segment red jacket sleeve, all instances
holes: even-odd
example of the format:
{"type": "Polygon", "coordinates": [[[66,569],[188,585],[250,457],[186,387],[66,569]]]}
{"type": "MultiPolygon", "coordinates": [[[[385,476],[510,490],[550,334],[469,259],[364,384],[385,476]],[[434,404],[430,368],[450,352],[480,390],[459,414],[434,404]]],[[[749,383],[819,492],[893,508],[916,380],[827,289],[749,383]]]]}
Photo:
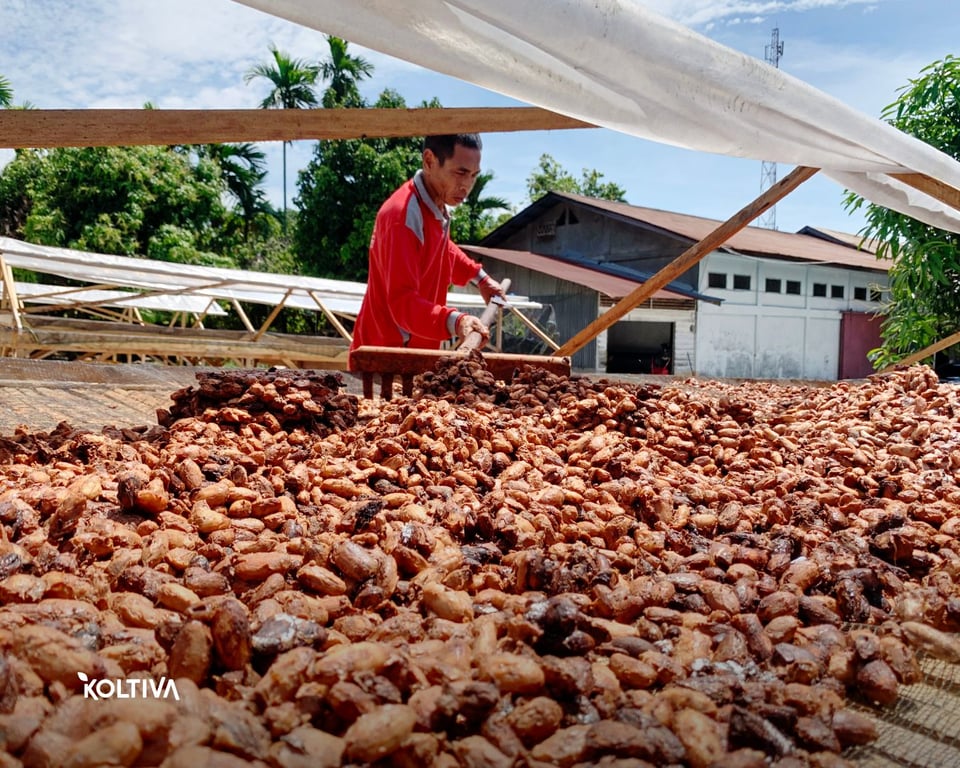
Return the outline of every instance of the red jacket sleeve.
{"type": "Polygon", "coordinates": [[[435,304],[423,297],[417,288],[421,283],[418,266],[420,255],[420,244],[415,235],[408,227],[401,225],[392,225],[379,234],[378,250],[383,258],[381,268],[386,277],[388,311],[398,325],[412,335],[441,341],[450,337],[447,327],[447,318],[454,310],[446,306],[435,304]]]}
{"type": "Polygon", "coordinates": [[[469,258],[463,250],[452,241],[448,241],[448,250],[452,257],[453,268],[452,279],[454,284],[460,286],[464,286],[476,277],[481,267],[479,263],[469,258]]]}

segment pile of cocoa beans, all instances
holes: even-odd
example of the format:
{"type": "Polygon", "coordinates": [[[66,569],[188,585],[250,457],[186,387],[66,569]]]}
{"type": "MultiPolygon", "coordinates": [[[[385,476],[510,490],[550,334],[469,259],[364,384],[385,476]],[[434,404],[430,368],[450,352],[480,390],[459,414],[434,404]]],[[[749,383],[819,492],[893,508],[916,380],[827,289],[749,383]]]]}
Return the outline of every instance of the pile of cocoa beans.
{"type": "Polygon", "coordinates": [[[296,370],[207,372],[149,427],[80,432],[63,423],[53,432],[0,437],[0,766],[261,766],[392,766],[794,768],[852,766],[844,751],[877,738],[877,722],[851,703],[888,708],[919,675],[921,653],[960,664],[960,393],[923,366],[833,387],[688,380],[658,387],[519,369],[511,382],[496,382],[477,357],[451,360],[416,382],[414,398],[366,401],[344,392],[336,376],[296,370]]]}

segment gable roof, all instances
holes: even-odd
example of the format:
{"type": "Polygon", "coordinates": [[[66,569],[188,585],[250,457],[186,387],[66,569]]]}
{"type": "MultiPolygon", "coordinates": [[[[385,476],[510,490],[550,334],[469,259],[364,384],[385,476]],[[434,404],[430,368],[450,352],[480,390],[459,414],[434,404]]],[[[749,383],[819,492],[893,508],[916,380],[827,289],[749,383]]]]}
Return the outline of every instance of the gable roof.
{"type": "MultiPolygon", "coordinates": [[[[543,255],[530,252],[466,244],[462,249],[481,260],[491,258],[585,286],[614,300],[623,298],[653,275],[615,264],[598,264],[580,259],[543,255]]],[[[721,304],[721,299],[701,293],[679,283],[670,283],[670,288],[657,291],[651,298],[671,300],[687,298],[721,304]]]]}
{"type": "MultiPolygon", "coordinates": [[[[682,240],[692,244],[700,241],[721,223],[716,220],[568,193],[549,192],[485,237],[480,244],[493,244],[524,227],[554,205],[566,201],[581,207],[588,208],[620,221],[682,240]]],[[[850,247],[856,236],[847,234],[848,242],[841,243],[808,234],[790,233],[756,227],[746,227],[727,241],[721,248],[729,252],[798,261],[807,261],[882,272],[888,271],[890,261],[878,259],[872,252],[850,247]]]]}

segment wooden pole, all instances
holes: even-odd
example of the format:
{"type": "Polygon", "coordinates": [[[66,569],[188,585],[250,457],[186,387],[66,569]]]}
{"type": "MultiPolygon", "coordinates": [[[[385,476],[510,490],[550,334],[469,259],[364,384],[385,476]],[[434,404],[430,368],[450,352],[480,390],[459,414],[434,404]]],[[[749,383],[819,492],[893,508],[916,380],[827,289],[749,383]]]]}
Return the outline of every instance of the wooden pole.
{"type": "MultiPolygon", "coordinates": [[[[479,333],[473,332],[469,332],[461,341],[460,345],[456,348],[459,352],[466,353],[475,349],[479,349],[483,340],[479,333]]],[[[498,314],[499,306],[491,301],[486,306],[479,318],[481,322],[485,327],[489,327],[498,314]]],[[[509,278],[505,278],[500,283],[504,293],[508,290],[511,282],[509,278]]]]}
{"type": "Polygon", "coordinates": [[[507,107],[503,108],[430,108],[398,109],[376,108],[253,110],[161,110],[127,109],[53,110],[0,110],[0,148],[41,148],[74,146],[180,145],[258,141],[277,141],[422,136],[432,134],[593,128],[590,124],[536,107],[507,107]]]}
{"type": "Polygon", "coordinates": [[[917,173],[907,174],[890,174],[891,178],[898,180],[941,201],[951,207],[960,210],[960,190],[931,177],[917,173]]]}
{"type": "Polygon", "coordinates": [[[960,331],[954,334],[945,338],[882,369],[878,373],[887,373],[899,367],[915,364],[932,355],[955,344],[960,343],[960,331]]]}
{"type": "Polygon", "coordinates": [[[5,295],[16,330],[19,331],[23,330],[23,325],[20,310],[20,303],[16,289],[12,271],[0,251],[0,280],[2,291],[0,291],[0,296],[5,295]]]}
{"type": "Polygon", "coordinates": [[[803,166],[799,166],[753,201],[638,287],[560,347],[556,352],[556,356],[571,356],[659,290],[684,273],[708,254],[721,245],[805,181],[817,173],[818,169],[803,166]]]}

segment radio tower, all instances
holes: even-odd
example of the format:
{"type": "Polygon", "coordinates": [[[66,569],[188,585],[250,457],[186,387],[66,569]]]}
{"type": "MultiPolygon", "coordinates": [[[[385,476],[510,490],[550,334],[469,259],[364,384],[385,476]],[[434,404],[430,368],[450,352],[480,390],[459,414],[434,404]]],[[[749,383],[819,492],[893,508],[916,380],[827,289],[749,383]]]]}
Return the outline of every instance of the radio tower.
{"type": "MultiPolygon", "coordinates": [[[[765,61],[775,67],[779,69],[779,60],[783,53],[784,46],[779,37],[779,27],[772,29],[771,42],[765,48],[765,61]]],[[[777,180],[777,164],[773,162],[763,161],[761,175],[761,192],[765,191],[774,185],[777,180]]],[[[776,230],[776,207],[772,206],[758,219],[758,225],[765,228],[776,230]]]]}

